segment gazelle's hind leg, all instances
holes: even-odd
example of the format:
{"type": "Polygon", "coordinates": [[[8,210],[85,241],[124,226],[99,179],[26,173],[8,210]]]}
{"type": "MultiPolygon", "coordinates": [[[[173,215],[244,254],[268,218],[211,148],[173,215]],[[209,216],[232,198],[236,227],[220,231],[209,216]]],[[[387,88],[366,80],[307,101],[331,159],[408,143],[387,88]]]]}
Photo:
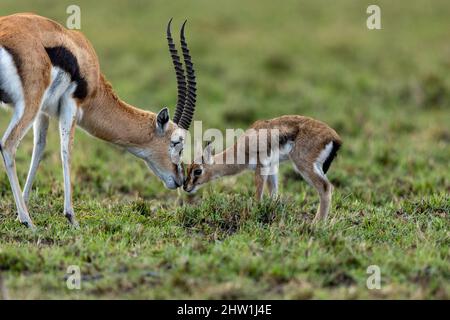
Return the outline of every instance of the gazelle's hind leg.
{"type": "Polygon", "coordinates": [[[1,144],[1,150],[7,174],[15,201],[18,213],[18,218],[21,223],[32,228],[34,227],[23,198],[17,175],[15,159],[17,147],[20,140],[24,136],[31,125],[32,119],[18,115],[20,111],[20,104],[16,104],[15,107],[13,118],[5,135],[3,136],[1,144]]]}
{"type": "Polygon", "coordinates": [[[63,166],[64,188],[64,214],[71,224],[75,226],[79,226],[75,218],[72,202],[72,190],[70,172],[71,158],[71,154],[76,122],[78,107],[75,101],[72,97],[73,90],[69,89],[65,95],[61,99],[60,105],[59,126],[61,145],[61,157],[63,166]]]}
{"type": "Polygon", "coordinates": [[[33,225],[23,198],[17,175],[15,159],[17,147],[31,126],[41,106],[45,91],[50,81],[50,71],[51,65],[45,58],[45,51],[40,53],[38,49],[31,52],[26,50],[23,52],[29,52],[29,56],[25,57],[19,57],[22,78],[18,73],[14,60],[10,53],[0,46],[0,73],[2,88],[11,98],[14,109],[13,116],[1,142],[1,151],[14,198],[18,212],[18,220],[29,227],[33,227],[33,225]]]}
{"type": "Polygon", "coordinates": [[[26,182],[23,193],[24,202],[28,204],[29,197],[35,176],[45,148],[46,142],[47,133],[49,124],[49,116],[42,112],[38,114],[38,115],[33,125],[34,139],[34,143],[32,157],[30,166],[26,182]]]}
{"type": "Polygon", "coordinates": [[[317,212],[315,216],[314,221],[324,219],[328,216],[330,208],[333,188],[332,184],[328,180],[326,176],[323,172],[321,166],[320,168],[310,163],[294,163],[294,167],[302,176],[309,184],[315,188],[318,194],[320,199],[320,203],[317,212]]]}

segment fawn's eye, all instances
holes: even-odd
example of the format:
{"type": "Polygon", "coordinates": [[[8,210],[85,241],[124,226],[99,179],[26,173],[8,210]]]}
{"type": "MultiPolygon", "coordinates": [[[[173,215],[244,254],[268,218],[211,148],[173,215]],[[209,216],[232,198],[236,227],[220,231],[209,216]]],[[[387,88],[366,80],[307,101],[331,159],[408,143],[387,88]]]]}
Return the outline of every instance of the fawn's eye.
{"type": "Polygon", "coordinates": [[[194,172],[194,176],[200,176],[202,173],[202,169],[195,169],[194,172]]]}

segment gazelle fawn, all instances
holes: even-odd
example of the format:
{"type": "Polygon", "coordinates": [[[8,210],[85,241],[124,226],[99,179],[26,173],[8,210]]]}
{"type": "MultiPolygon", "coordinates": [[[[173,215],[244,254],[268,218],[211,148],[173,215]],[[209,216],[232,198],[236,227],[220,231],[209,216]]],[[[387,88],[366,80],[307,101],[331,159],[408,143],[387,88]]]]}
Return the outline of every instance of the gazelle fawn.
{"type": "Polygon", "coordinates": [[[183,189],[190,193],[196,191],[200,185],[220,177],[238,174],[245,170],[255,170],[256,199],[261,200],[266,183],[272,197],[276,196],[278,191],[278,163],[291,160],[295,170],[312,186],[316,189],[320,199],[320,203],[314,220],[326,218],[329,213],[333,188],[326,175],[331,163],[342,143],[338,134],[326,124],[308,117],[293,115],[289,115],[269,120],[255,122],[237,141],[234,145],[213,156],[211,143],[205,148],[202,158],[198,159],[188,166],[187,174],[183,189]],[[239,161],[239,154],[243,155],[244,161],[239,161]],[[273,142],[269,136],[274,137],[277,141],[273,142]],[[265,147],[268,150],[260,150],[265,147]]]}
{"type": "Polygon", "coordinates": [[[174,119],[170,120],[167,108],[163,108],[158,114],[136,108],[119,99],[100,71],[99,62],[94,49],[84,35],[78,31],[68,30],[52,20],[33,14],[17,14],[0,18],[0,102],[9,105],[13,111],[12,119],[1,140],[0,148],[17,208],[19,221],[30,227],[34,227],[26,206],[35,175],[45,147],[49,118],[56,118],[59,123],[64,182],[64,214],[72,224],[76,224],[72,202],[72,192],[70,175],[71,149],[75,131],[77,125],[93,136],[125,149],[145,162],[150,169],[162,180],[167,188],[174,189],[182,185],[184,180],[184,172],[181,162],[185,134],[192,120],[196,101],[196,83],[194,69],[184,35],[184,23],[181,32],[181,46],[186,70],[184,70],[170,33],[170,21],[167,30],[167,38],[170,52],[177,76],[178,98],[174,119]],[[34,130],[34,145],[30,167],[23,194],[20,187],[16,171],[15,156],[18,145],[32,125],[34,130]]]}

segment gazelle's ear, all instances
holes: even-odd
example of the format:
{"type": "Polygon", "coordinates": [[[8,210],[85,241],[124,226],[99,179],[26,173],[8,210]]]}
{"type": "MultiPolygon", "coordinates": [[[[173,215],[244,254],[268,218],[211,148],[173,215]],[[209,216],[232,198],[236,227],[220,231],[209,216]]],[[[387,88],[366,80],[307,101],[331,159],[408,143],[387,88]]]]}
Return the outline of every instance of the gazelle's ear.
{"type": "Polygon", "coordinates": [[[203,163],[208,164],[213,164],[212,146],[211,141],[208,141],[204,149],[203,156],[203,163]]]}
{"type": "Polygon", "coordinates": [[[158,133],[161,134],[165,133],[165,132],[167,129],[169,122],[170,117],[169,116],[169,112],[167,108],[168,107],[164,107],[157,115],[157,123],[156,128],[158,133]]]}

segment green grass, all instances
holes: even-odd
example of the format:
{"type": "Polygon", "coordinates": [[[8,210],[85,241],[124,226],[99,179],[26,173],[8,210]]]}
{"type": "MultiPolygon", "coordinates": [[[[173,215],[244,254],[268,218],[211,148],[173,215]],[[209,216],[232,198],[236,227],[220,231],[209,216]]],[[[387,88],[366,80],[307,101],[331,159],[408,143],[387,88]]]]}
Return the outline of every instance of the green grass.
{"type": "MultiPolygon", "coordinates": [[[[199,90],[197,119],[203,120],[203,128],[246,128],[253,120],[288,114],[303,114],[325,121],[337,130],[344,140],[344,145],[328,175],[336,187],[330,219],[326,223],[311,225],[318,200],[313,190],[294,173],[289,165],[282,167],[281,196],[277,201],[252,202],[253,182],[251,173],[222,180],[207,186],[192,199],[165,189],[139,160],[77,130],[73,165],[74,205],[81,226],[78,231],[70,228],[62,214],[63,192],[58,136],[55,122],[51,127],[48,146],[36,180],[29,208],[38,230],[34,233],[16,222],[16,211],[5,170],[0,173],[0,269],[11,298],[358,298],[449,298],[450,190],[450,33],[448,1],[375,1],[382,9],[382,30],[370,31],[365,27],[366,7],[374,1],[305,2],[301,1],[224,1],[220,5],[209,1],[160,1],[78,1],[82,10],[82,29],[96,48],[104,72],[120,96],[128,102],[153,111],[175,104],[175,80],[165,41],[165,24],[172,15],[177,24],[189,17],[188,38],[198,75],[199,90]],[[68,265],[79,265],[83,276],[82,290],[68,290],[65,280],[68,265]],[[377,264],[381,270],[381,290],[368,290],[366,268],[377,264]]],[[[65,10],[70,1],[28,1],[2,0],[0,15],[24,11],[32,11],[65,23],[65,10]]],[[[17,156],[19,176],[23,185],[26,176],[32,147],[31,132],[22,143],[17,156]]],[[[11,114],[1,110],[0,125],[5,130],[11,114]]]]}

